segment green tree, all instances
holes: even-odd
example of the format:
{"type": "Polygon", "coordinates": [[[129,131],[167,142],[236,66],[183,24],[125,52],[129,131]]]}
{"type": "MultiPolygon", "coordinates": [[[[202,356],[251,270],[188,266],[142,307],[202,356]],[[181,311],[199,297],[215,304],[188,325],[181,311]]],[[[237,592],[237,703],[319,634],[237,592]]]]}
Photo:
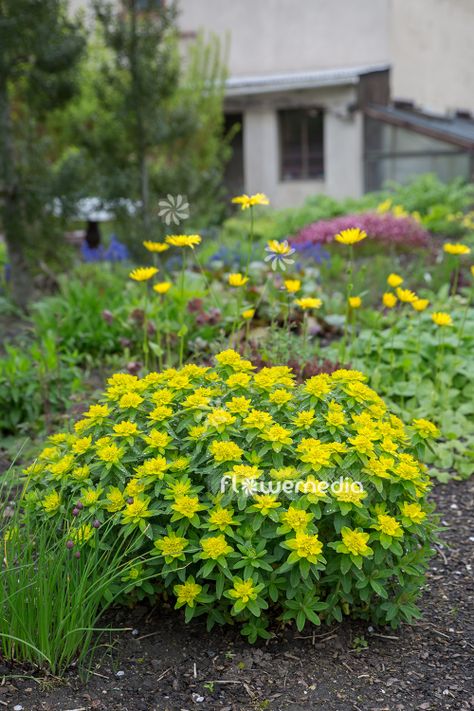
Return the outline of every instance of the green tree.
{"type": "Polygon", "coordinates": [[[71,99],[76,89],[76,68],[85,44],[79,25],[69,17],[64,0],[0,0],[0,222],[5,236],[11,269],[12,295],[18,305],[25,306],[31,295],[31,258],[41,240],[49,240],[52,233],[51,207],[53,198],[58,194],[58,176],[54,167],[54,139],[45,130],[48,116],[71,99]]]}
{"type": "Polygon", "coordinates": [[[95,195],[114,206],[119,219],[119,228],[131,247],[142,254],[141,241],[144,235],[160,237],[166,227],[158,216],[158,200],[170,193],[186,195],[190,203],[193,228],[216,219],[220,209],[218,199],[224,164],[230,150],[223,138],[223,96],[226,73],[222,48],[216,37],[206,41],[200,36],[188,49],[186,60],[181,59],[175,12],[171,4],[150,2],[148,9],[145,3],[128,0],[112,4],[104,0],[95,0],[97,26],[81,69],[81,94],[60,117],[56,129],[63,143],[62,171],[76,175],[76,183],[82,191],[77,197],[95,195]],[[131,216],[122,208],[124,198],[140,208],[131,216]]]}
{"type": "Polygon", "coordinates": [[[111,111],[120,125],[120,131],[116,133],[115,150],[109,150],[109,157],[115,159],[116,166],[126,171],[131,183],[131,196],[140,198],[143,227],[148,227],[150,215],[150,188],[149,165],[153,149],[158,145],[166,143],[174,129],[171,116],[163,110],[167,100],[172,96],[178,81],[179,71],[179,62],[174,40],[174,8],[163,3],[144,3],[137,0],[125,0],[115,4],[97,0],[94,5],[111,61],[103,63],[101,69],[103,78],[102,98],[105,109],[111,111]]]}

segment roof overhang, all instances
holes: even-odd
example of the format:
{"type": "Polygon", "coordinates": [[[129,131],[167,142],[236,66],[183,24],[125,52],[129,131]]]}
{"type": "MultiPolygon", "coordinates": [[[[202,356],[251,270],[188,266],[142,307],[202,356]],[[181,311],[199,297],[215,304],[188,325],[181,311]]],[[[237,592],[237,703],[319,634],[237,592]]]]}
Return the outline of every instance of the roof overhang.
{"type": "Polygon", "coordinates": [[[232,77],[227,79],[225,95],[229,98],[242,96],[289,91],[358,84],[360,77],[366,74],[389,71],[389,64],[375,64],[354,67],[319,70],[309,72],[287,73],[241,77],[232,77]]]}
{"type": "Polygon", "coordinates": [[[469,150],[474,150],[474,120],[452,116],[435,115],[417,110],[404,110],[391,106],[383,106],[371,105],[364,108],[365,115],[371,118],[435,139],[469,150]]]}

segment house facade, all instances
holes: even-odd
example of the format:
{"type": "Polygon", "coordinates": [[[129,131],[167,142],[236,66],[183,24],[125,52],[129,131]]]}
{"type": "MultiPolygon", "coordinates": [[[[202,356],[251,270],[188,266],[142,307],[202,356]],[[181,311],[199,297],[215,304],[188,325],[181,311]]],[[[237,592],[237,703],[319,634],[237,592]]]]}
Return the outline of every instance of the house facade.
{"type": "Polygon", "coordinates": [[[474,122],[468,112],[474,111],[474,43],[470,37],[474,21],[474,0],[301,0],[178,0],[179,22],[184,44],[198,31],[213,32],[230,44],[225,110],[228,128],[236,124],[241,128],[234,138],[234,156],[228,168],[227,182],[230,192],[266,192],[278,208],[296,204],[307,196],[323,192],[335,197],[360,196],[365,190],[379,188],[387,180],[406,180],[418,173],[432,171],[447,179],[458,176],[474,178],[474,122]],[[404,100],[391,113],[383,111],[392,98],[404,100]]]}
{"type": "Polygon", "coordinates": [[[227,127],[238,124],[233,146],[233,157],[227,172],[228,189],[232,192],[266,192],[275,205],[282,207],[300,202],[307,196],[322,192],[338,197],[360,195],[364,189],[363,160],[363,121],[360,103],[364,93],[360,88],[372,86],[380,101],[388,101],[389,38],[388,33],[389,0],[297,0],[240,0],[234,3],[223,0],[179,0],[179,23],[185,42],[192,41],[194,31],[213,32],[229,45],[228,78],[225,105],[227,127]],[[335,16],[345,20],[335,22],[335,16]]]}
{"type": "MultiPolygon", "coordinates": [[[[445,181],[458,175],[474,181],[474,43],[471,36],[474,25],[474,0],[134,0],[138,7],[148,11],[165,3],[176,3],[183,53],[199,32],[217,35],[228,49],[228,77],[225,101],[226,128],[233,131],[233,157],[227,168],[226,183],[229,193],[264,191],[278,208],[300,203],[305,197],[323,192],[337,198],[360,196],[364,191],[380,188],[386,180],[404,181],[421,172],[435,172],[445,181]]],[[[90,7],[90,0],[71,0],[73,8],[90,7]]]]}

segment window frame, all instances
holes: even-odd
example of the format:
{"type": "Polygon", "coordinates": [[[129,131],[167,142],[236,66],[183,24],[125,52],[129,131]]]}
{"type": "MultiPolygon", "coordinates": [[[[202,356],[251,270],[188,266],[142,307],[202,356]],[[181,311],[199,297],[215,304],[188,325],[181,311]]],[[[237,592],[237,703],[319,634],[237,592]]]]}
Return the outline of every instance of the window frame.
{"type": "Polygon", "coordinates": [[[279,171],[279,178],[280,182],[288,183],[306,181],[324,181],[325,177],[325,157],[324,153],[325,133],[325,109],[321,106],[302,106],[298,107],[282,107],[277,110],[278,131],[279,171]],[[284,114],[289,114],[292,113],[299,113],[302,117],[299,140],[301,152],[300,173],[297,177],[286,177],[284,153],[284,114]],[[321,120],[321,172],[317,175],[310,175],[310,152],[309,123],[310,113],[315,111],[319,113],[321,120]]]}

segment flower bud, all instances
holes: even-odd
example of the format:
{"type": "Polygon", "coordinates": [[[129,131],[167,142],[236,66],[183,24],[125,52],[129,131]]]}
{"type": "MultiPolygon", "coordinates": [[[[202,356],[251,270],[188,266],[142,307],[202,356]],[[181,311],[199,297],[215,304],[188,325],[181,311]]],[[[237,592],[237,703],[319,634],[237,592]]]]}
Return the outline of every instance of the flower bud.
{"type": "Polygon", "coordinates": [[[80,512],[80,509],[76,507],[74,507],[72,511],[72,515],[74,516],[78,516],[80,512]]]}
{"type": "Polygon", "coordinates": [[[92,524],[92,527],[96,529],[98,529],[99,528],[101,524],[99,520],[97,519],[95,519],[92,524]]]}
{"type": "Polygon", "coordinates": [[[126,366],[127,370],[130,374],[137,374],[141,367],[141,363],[140,363],[136,361],[132,361],[126,364],[128,365],[126,366]]]}
{"type": "Polygon", "coordinates": [[[74,557],[78,559],[82,556],[81,555],[80,551],[76,551],[74,555],[76,556],[74,557]]]}
{"type": "Polygon", "coordinates": [[[69,551],[70,550],[74,547],[74,542],[72,540],[68,540],[66,543],[66,547],[69,551]]]}

